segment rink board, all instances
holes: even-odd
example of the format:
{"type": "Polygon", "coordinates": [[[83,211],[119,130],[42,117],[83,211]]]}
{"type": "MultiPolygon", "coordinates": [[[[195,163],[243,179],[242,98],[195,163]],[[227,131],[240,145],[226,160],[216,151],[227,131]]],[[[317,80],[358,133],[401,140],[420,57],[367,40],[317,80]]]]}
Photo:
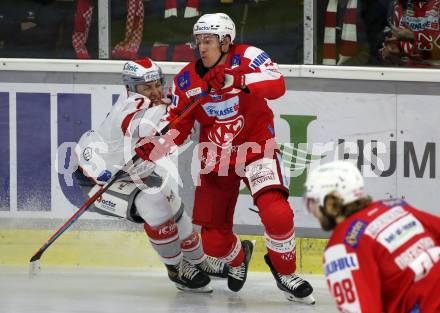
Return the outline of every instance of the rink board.
{"type": "MultiPolygon", "coordinates": [[[[289,199],[295,210],[295,224],[300,230],[296,235],[306,237],[320,228],[313,217],[304,213],[301,199],[304,181],[308,171],[322,163],[337,159],[350,159],[361,169],[366,178],[367,191],[375,198],[403,197],[422,210],[437,214],[437,192],[440,188],[438,173],[440,154],[437,150],[440,133],[438,125],[439,93],[438,85],[434,83],[319,79],[286,77],[287,92],[283,97],[269,103],[275,114],[275,126],[278,142],[284,146],[285,170],[290,186],[291,195],[289,199]]],[[[81,191],[72,184],[71,174],[75,168],[71,156],[71,150],[82,133],[90,128],[97,127],[123,90],[123,86],[118,85],[119,75],[112,73],[103,74],[36,72],[15,72],[1,71],[0,76],[0,114],[0,155],[2,160],[0,167],[1,186],[0,191],[0,217],[17,219],[68,218],[85,199],[81,191]]],[[[178,189],[190,213],[192,205],[194,185],[197,180],[198,163],[194,155],[196,135],[178,158],[172,177],[180,179],[178,189]]],[[[244,190],[239,198],[234,223],[248,229],[246,233],[262,235],[262,230],[258,215],[248,209],[253,207],[252,199],[244,190]]],[[[95,220],[98,216],[87,213],[81,218],[95,220]]],[[[327,237],[319,232],[311,237],[327,237]]]]}
{"type": "MultiPolygon", "coordinates": [[[[133,270],[162,269],[163,265],[155,252],[151,247],[146,236],[143,232],[131,231],[70,231],[64,234],[46,251],[41,259],[42,267],[70,267],[91,268],[95,267],[112,268],[133,268],[133,270]]],[[[17,266],[27,266],[31,256],[52,234],[53,230],[0,230],[0,265],[17,266]]],[[[323,274],[322,265],[322,256],[327,239],[315,239],[297,238],[297,264],[298,272],[309,274],[323,274]]],[[[265,272],[269,270],[262,257],[266,252],[262,236],[242,236],[242,239],[256,240],[256,247],[254,251],[250,267],[251,271],[265,272]]]]}
{"type": "MultiPolygon", "coordinates": [[[[360,76],[355,80],[343,79],[358,75],[357,71],[341,77],[342,69],[326,67],[320,79],[313,77],[314,69],[299,75],[294,67],[285,67],[287,92],[283,98],[269,102],[275,114],[275,128],[278,141],[284,146],[285,170],[290,186],[291,195],[289,199],[295,211],[296,234],[298,238],[298,267],[306,272],[308,264],[320,264],[321,255],[301,253],[301,247],[309,247],[306,251],[323,248],[322,240],[308,240],[303,238],[327,238],[328,234],[321,231],[316,221],[304,212],[302,205],[303,184],[308,171],[319,164],[337,159],[350,159],[360,168],[366,177],[367,191],[375,198],[402,197],[421,209],[438,215],[437,205],[440,182],[438,177],[440,129],[438,125],[440,91],[437,83],[419,81],[423,75],[418,76],[417,82],[391,80],[381,80],[388,72],[372,68],[364,80],[360,76]]],[[[55,72],[39,68],[35,71],[0,70],[0,186],[0,229],[2,238],[8,238],[7,244],[2,240],[0,252],[2,264],[25,264],[30,256],[85,200],[81,191],[71,184],[71,149],[83,132],[98,125],[123,91],[120,81],[120,75],[114,68],[97,73],[99,65],[90,68],[90,72],[81,64],[82,72],[68,70],[55,72]],[[25,238],[32,238],[32,244],[25,238]]],[[[97,254],[94,238],[106,237],[125,238],[134,245],[128,251],[136,251],[137,259],[127,252],[129,266],[146,266],[153,257],[147,247],[143,233],[137,230],[128,232],[110,223],[77,245],[79,250],[90,246],[90,252],[77,252],[68,257],[69,244],[54,257],[53,265],[65,259],[68,264],[88,264],[86,260],[78,261],[77,256],[97,254]]],[[[175,164],[176,175],[180,180],[176,185],[190,214],[197,169],[193,156],[194,144],[187,146],[175,164]]],[[[244,190],[239,197],[234,221],[238,234],[263,235],[263,230],[258,215],[249,208],[253,208],[252,199],[244,190]]],[[[87,223],[90,231],[108,220],[95,214],[86,212],[77,223],[87,223]]],[[[66,232],[60,240],[73,240],[83,236],[82,232],[66,232]]],[[[113,246],[109,243],[107,252],[102,252],[102,263],[112,259],[113,246]]],[[[119,253],[115,253],[120,264],[126,264],[119,253]]],[[[172,74],[178,70],[178,66],[165,73],[172,74]]],[[[52,65],[39,62],[47,68],[52,65]]],[[[256,266],[256,271],[266,266],[256,266]]],[[[317,73],[324,70],[316,67],[317,73]]],[[[52,249],[57,249],[58,241],[52,249]]]]}

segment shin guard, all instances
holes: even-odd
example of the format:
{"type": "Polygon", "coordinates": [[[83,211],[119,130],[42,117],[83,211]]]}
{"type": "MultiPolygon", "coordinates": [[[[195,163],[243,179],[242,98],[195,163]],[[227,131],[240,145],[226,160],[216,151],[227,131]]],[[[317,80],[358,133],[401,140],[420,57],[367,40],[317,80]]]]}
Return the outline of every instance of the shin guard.
{"type": "Polygon", "coordinates": [[[241,242],[238,237],[232,231],[232,229],[221,229],[206,227],[202,227],[202,231],[201,233],[204,252],[209,255],[220,259],[224,262],[232,266],[238,266],[243,262],[244,258],[244,253],[242,247],[241,242]]]}
{"type": "Polygon", "coordinates": [[[284,274],[290,274],[296,271],[296,258],[295,235],[293,224],[293,211],[288,202],[284,194],[276,190],[268,190],[259,196],[256,200],[257,205],[259,209],[259,214],[265,227],[265,240],[269,255],[273,265],[277,272],[284,274]]]}

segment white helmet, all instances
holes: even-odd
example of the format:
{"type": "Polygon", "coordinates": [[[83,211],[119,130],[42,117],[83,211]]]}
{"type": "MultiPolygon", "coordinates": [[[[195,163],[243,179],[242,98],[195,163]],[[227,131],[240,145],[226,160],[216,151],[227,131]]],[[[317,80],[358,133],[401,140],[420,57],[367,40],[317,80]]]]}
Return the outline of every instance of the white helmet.
{"type": "Polygon", "coordinates": [[[142,84],[159,80],[163,83],[164,78],[160,67],[149,58],[148,57],[138,60],[125,62],[123,69],[122,74],[123,83],[128,87],[126,88],[130,91],[135,92],[135,85],[142,84]]]}
{"type": "Polygon", "coordinates": [[[364,188],[364,181],[359,169],[348,161],[335,161],[319,166],[311,172],[307,178],[305,185],[305,199],[313,199],[320,207],[324,207],[324,202],[327,195],[334,193],[342,199],[343,205],[346,205],[359,199],[365,197],[364,188]]]}
{"type": "Polygon", "coordinates": [[[231,39],[232,44],[234,40],[236,35],[235,25],[231,18],[227,14],[221,13],[214,13],[212,14],[208,14],[202,15],[194,25],[193,30],[193,35],[204,34],[214,34],[218,36],[221,43],[228,34],[231,39]]]}

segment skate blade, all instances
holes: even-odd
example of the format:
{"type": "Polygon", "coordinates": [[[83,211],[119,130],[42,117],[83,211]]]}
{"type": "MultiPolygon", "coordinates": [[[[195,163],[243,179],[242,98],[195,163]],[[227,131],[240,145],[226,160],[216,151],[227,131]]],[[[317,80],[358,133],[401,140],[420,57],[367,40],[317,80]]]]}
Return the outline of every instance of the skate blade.
{"type": "Polygon", "coordinates": [[[199,288],[189,288],[183,285],[176,283],[175,284],[177,289],[184,292],[199,293],[212,293],[213,291],[213,289],[212,288],[208,286],[204,286],[199,288]]]}
{"type": "Polygon", "coordinates": [[[315,304],[315,300],[313,296],[314,295],[310,295],[303,298],[298,298],[287,292],[284,292],[285,298],[290,301],[294,301],[297,302],[311,305],[315,304]]]}

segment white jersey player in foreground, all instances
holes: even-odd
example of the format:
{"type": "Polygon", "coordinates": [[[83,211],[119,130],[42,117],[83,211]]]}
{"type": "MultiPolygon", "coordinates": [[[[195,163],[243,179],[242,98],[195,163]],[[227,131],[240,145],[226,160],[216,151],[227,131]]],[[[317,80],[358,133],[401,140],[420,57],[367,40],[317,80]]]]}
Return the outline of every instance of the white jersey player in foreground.
{"type": "MultiPolygon", "coordinates": [[[[176,283],[177,289],[198,292],[213,292],[208,286],[210,279],[207,275],[226,277],[229,270],[225,264],[204,254],[198,233],[194,230],[190,219],[184,210],[182,200],[168,187],[168,181],[154,172],[155,164],[139,160],[128,172],[126,176],[116,182],[95,202],[93,210],[99,213],[126,219],[138,223],[143,223],[145,231],[152,245],[167,268],[170,280],[176,283]]],[[[134,147],[139,138],[155,134],[157,125],[165,113],[170,100],[163,97],[163,76],[160,68],[148,58],[127,62],[124,66],[122,77],[127,90],[127,98],[120,97],[98,129],[86,132],[80,139],[76,150],[79,166],[75,174],[76,181],[92,195],[122,167],[134,155],[134,147]]]]}

